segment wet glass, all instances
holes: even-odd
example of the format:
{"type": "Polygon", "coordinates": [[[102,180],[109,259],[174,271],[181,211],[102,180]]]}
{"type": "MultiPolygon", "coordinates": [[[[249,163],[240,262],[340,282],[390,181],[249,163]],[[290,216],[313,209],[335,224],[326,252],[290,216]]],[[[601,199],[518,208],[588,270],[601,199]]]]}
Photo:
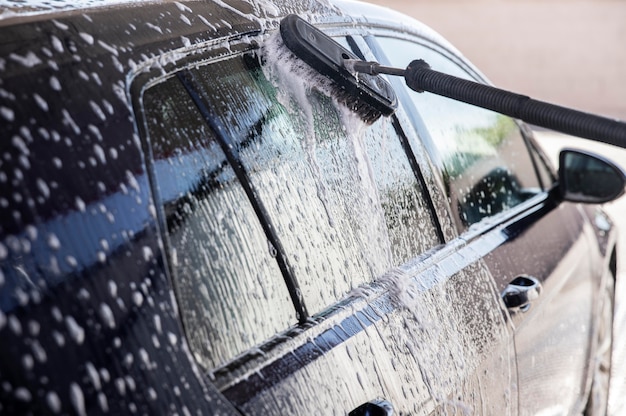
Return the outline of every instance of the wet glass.
{"type": "Polygon", "coordinates": [[[198,68],[195,79],[200,80],[203,98],[221,119],[230,137],[237,145],[240,159],[259,198],[269,213],[269,218],[278,235],[309,312],[314,314],[322,311],[357,286],[376,279],[395,266],[439,243],[431,214],[426,207],[421,189],[391,122],[382,119],[372,126],[366,125],[354,115],[314,88],[307,90],[304,96],[289,95],[289,89],[278,80],[269,81],[256,58],[246,55],[198,68]]]}
{"type": "MultiPolygon", "coordinates": [[[[424,138],[441,175],[454,217],[460,231],[481,220],[512,208],[541,191],[534,164],[518,126],[511,118],[484,109],[426,92],[421,94],[408,89],[408,94],[428,131],[430,139],[424,138]]],[[[467,71],[441,53],[423,45],[396,38],[382,37],[377,38],[392,66],[405,68],[413,59],[423,59],[435,70],[466,79],[472,79],[467,71]]]]}
{"type": "Polygon", "coordinates": [[[215,138],[178,79],[174,77],[148,90],[144,96],[144,106],[152,157],[153,187],[166,222],[167,246],[182,319],[193,354],[201,365],[208,369],[217,367],[297,322],[295,311],[280,271],[258,219],[215,138]]]}
{"type": "Polygon", "coordinates": [[[190,70],[204,104],[223,127],[221,138],[233,144],[232,152],[268,217],[259,219],[211,129],[176,76],[148,89],[143,99],[151,150],[154,187],[167,231],[167,245],[182,316],[193,354],[206,369],[216,368],[298,322],[276,259],[277,251],[269,242],[259,221],[268,221],[279,239],[292,276],[298,283],[302,297],[310,314],[320,313],[356,287],[372,280],[439,243],[433,217],[426,204],[423,191],[394,126],[388,118],[369,125],[316,88],[307,89],[306,96],[291,97],[288,88],[269,81],[256,54],[241,54],[190,70]]]}

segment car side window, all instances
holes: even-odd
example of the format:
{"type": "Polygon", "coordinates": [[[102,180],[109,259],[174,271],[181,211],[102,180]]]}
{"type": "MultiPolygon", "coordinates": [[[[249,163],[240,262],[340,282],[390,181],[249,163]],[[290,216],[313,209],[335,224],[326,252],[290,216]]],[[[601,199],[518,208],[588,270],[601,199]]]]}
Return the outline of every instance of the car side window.
{"type": "Polygon", "coordinates": [[[280,85],[285,79],[276,79],[268,68],[249,56],[241,56],[196,69],[203,96],[223,121],[229,135],[241,144],[239,150],[242,163],[258,196],[265,206],[282,245],[309,312],[313,314],[320,312],[341,298],[353,288],[376,279],[389,270],[439,243],[432,215],[424,201],[423,189],[410,165],[393,125],[389,119],[382,119],[369,127],[347,110],[343,111],[333,100],[315,89],[307,90],[305,100],[299,94],[288,94],[289,85],[280,85]]]}
{"type": "Polygon", "coordinates": [[[267,70],[255,54],[243,53],[189,68],[145,91],[143,102],[151,154],[154,186],[167,234],[167,249],[174,276],[182,319],[193,353],[203,367],[213,370],[303,320],[292,305],[284,278],[293,278],[298,284],[298,293],[310,315],[322,312],[357,287],[382,276],[385,272],[441,243],[433,213],[428,209],[423,186],[403,145],[398,126],[385,118],[369,126],[318,90],[308,89],[305,100],[280,95],[289,90],[268,80],[267,70]],[[263,204],[267,218],[259,218],[239,180],[218,141],[226,138],[232,144],[238,169],[242,169],[257,201],[263,204]],[[269,243],[263,221],[269,222],[284,253],[269,243]],[[287,259],[287,271],[277,266],[276,256],[287,259]],[[194,94],[189,96],[187,79],[192,79],[194,94]],[[205,106],[210,114],[198,110],[205,106]]]}
{"type": "Polygon", "coordinates": [[[147,90],[143,101],[152,156],[152,170],[158,194],[158,202],[166,220],[167,241],[181,315],[192,351],[199,363],[211,370],[297,322],[295,311],[276,261],[268,247],[267,239],[244,191],[211,131],[177,78],[174,77],[147,90]]]}
{"type": "MultiPolygon", "coordinates": [[[[535,165],[518,125],[510,118],[484,109],[426,92],[419,93],[409,90],[408,95],[428,131],[431,142],[427,144],[442,178],[454,218],[460,231],[481,220],[507,210],[530,198],[541,191],[535,165]]],[[[378,41],[391,65],[404,68],[414,59],[424,59],[433,69],[462,78],[471,79],[471,75],[459,65],[441,53],[421,44],[390,37],[378,37],[378,41]]]]}

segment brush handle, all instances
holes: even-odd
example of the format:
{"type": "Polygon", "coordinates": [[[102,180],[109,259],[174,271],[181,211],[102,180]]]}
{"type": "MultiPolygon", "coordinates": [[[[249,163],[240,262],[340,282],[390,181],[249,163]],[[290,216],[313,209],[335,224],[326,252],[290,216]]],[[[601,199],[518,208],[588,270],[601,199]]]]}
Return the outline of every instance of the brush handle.
{"type": "Polygon", "coordinates": [[[352,73],[355,72],[359,73],[363,73],[375,76],[380,74],[384,74],[400,76],[405,76],[405,69],[398,68],[385,66],[381,65],[377,62],[373,61],[364,61],[356,59],[344,59],[343,63],[343,67],[352,73]]]}
{"type": "Polygon", "coordinates": [[[626,123],[619,121],[567,108],[534,99],[529,97],[442,73],[431,69],[427,63],[420,59],[410,63],[405,72],[405,81],[410,88],[418,92],[426,91],[487,109],[516,118],[535,125],[568,134],[626,148],[626,123]]]}

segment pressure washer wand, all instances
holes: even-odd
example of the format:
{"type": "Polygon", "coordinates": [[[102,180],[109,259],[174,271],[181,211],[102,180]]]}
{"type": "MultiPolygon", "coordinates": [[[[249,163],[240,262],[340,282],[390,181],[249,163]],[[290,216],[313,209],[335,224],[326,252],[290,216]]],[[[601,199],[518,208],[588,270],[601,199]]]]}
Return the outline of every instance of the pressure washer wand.
{"type": "Polygon", "coordinates": [[[376,62],[369,62],[351,59],[343,61],[345,68],[350,71],[375,75],[383,74],[403,76],[408,87],[419,93],[426,91],[497,112],[542,127],[568,134],[626,148],[626,123],[533,99],[529,97],[439,72],[431,69],[429,65],[421,59],[412,61],[406,69],[383,66],[376,62]]]}

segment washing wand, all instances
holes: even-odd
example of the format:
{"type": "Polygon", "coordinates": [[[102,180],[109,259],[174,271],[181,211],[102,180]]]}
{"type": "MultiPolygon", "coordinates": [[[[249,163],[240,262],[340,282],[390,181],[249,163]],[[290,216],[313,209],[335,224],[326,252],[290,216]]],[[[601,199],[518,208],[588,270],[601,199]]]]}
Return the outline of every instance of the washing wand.
{"type": "Polygon", "coordinates": [[[423,60],[419,59],[411,62],[406,69],[383,66],[378,63],[352,59],[345,59],[344,66],[348,71],[373,75],[387,74],[404,77],[408,87],[419,93],[426,91],[497,112],[542,127],[568,134],[626,148],[626,123],[533,99],[529,97],[435,71],[423,60]]]}
{"type": "Polygon", "coordinates": [[[312,25],[295,15],[289,15],[282,20],[280,26],[281,37],[287,48],[316,71],[328,77],[335,85],[333,93],[337,100],[345,104],[368,123],[372,123],[382,116],[390,116],[397,108],[397,98],[392,86],[379,75],[384,74],[404,77],[407,85],[413,90],[421,93],[425,91],[484,108],[542,127],[568,134],[626,148],[626,123],[536,100],[529,97],[435,71],[423,60],[413,60],[406,69],[383,66],[376,62],[364,61],[312,25]]]}

